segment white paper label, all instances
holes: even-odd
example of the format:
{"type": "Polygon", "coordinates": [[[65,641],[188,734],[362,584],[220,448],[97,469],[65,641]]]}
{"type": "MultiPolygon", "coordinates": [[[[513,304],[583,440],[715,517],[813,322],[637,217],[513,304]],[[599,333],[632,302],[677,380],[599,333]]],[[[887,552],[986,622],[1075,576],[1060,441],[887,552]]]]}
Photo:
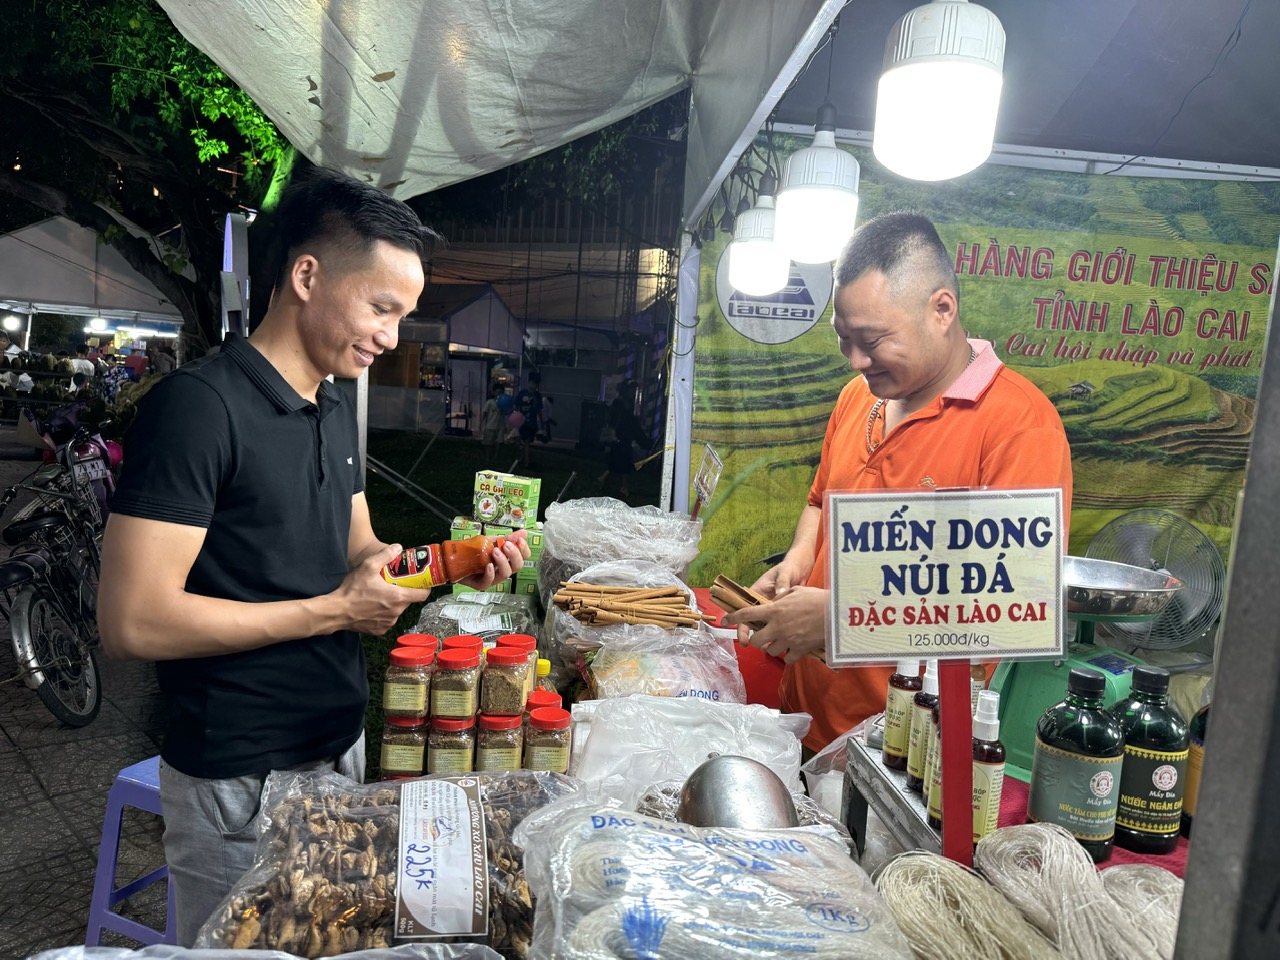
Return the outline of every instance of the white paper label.
{"type": "Polygon", "coordinates": [[[424,940],[486,934],[488,927],[488,887],[485,828],[478,781],[474,776],[449,779],[428,779],[405,782],[401,790],[400,854],[394,936],[400,940],[424,940]]]}

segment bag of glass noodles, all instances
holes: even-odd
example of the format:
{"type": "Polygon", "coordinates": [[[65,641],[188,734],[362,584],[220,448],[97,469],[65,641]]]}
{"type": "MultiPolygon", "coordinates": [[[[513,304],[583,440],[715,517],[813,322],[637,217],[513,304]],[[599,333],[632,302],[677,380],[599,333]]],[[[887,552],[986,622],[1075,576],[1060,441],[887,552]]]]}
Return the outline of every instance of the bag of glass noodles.
{"type": "Polygon", "coordinates": [[[613,804],[571,798],[540,811],[518,828],[517,841],[525,843],[527,876],[542,906],[535,918],[533,955],[561,960],[624,960],[671,957],[683,960],[770,960],[802,956],[849,960],[911,960],[911,951],[868,876],[850,859],[843,839],[827,827],[761,830],[702,828],[652,819],[613,804]]]}

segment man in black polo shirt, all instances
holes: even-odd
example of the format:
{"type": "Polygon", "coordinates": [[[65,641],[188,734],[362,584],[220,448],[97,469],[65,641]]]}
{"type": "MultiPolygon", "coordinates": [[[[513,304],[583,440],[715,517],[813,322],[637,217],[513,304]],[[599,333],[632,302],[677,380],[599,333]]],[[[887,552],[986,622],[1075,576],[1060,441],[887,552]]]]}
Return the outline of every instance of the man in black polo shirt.
{"type": "MultiPolygon", "coordinates": [[[[363,719],[368,693],[365,661],[357,632],[383,635],[410,603],[425,601],[429,593],[386,584],[379,570],[402,549],[376,539],[365,500],[354,410],[327,375],[354,378],[397,342],[398,323],[415,305],[424,282],[423,260],[432,235],[406,205],[348,177],[321,169],[290,190],[278,210],[283,258],[268,312],[248,340],[230,336],[219,353],[187,365],[159,382],[145,398],[126,440],[126,464],[105,538],[98,618],[104,647],[111,656],[155,660],[170,709],[160,767],[166,854],[174,887],[180,944],[188,945],[236,880],[251,866],[262,784],[271,769],[333,769],[361,780],[364,766],[363,719]]],[[[517,536],[470,585],[485,588],[519,568],[529,549],[517,536]]]]}

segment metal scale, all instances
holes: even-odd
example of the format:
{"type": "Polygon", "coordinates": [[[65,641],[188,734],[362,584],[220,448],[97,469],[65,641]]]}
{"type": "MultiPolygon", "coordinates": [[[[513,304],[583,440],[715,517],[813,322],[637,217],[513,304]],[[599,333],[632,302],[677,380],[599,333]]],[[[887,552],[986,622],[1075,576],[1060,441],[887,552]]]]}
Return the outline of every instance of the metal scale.
{"type": "Polygon", "coordinates": [[[1183,584],[1167,572],[1085,557],[1066,556],[1063,567],[1067,619],[1075,622],[1074,639],[1067,647],[1067,659],[1016,661],[1003,661],[993,675],[991,687],[1000,693],[1000,735],[1006,749],[1006,774],[1024,781],[1030,781],[1036,723],[1046,709],[1064,698],[1069,670],[1083,666],[1101,673],[1106,681],[1105,704],[1110,704],[1129,694],[1133,666],[1146,663],[1140,658],[1120,650],[1095,645],[1096,623],[1140,623],[1156,619],[1183,584]]]}

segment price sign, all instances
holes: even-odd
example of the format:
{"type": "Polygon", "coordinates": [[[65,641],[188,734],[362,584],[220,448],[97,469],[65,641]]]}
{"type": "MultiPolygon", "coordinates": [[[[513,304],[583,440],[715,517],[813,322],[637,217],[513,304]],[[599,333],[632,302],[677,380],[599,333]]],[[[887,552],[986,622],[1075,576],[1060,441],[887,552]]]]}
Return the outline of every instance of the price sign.
{"type": "Polygon", "coordinates": [[[911,659],[1010,659],[1064,655],[1062,575],[1062,493],[1058,490],[985,490],[828,492],[826,506],[831,603],[826,660],[833,667],[911,659]]]}

